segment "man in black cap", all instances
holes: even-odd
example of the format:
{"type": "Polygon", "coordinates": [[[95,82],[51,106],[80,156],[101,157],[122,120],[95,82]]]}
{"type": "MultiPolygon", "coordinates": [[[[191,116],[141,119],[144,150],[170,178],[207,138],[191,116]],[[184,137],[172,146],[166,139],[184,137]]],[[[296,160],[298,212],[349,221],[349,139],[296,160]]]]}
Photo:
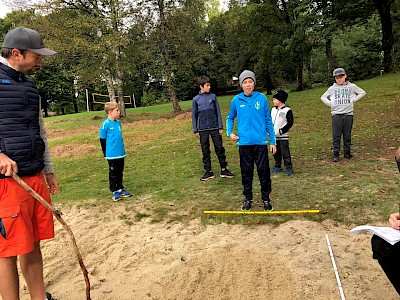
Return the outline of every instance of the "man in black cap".
{"type": "Polygon", "coordinates": [[[38,202],[15,181],[10,176],[16,173],[47,201],[51,203],[50,195],[58,192],[59,186],[54,174],[48,149],[47,140],[40,108],[40,96],[34,81],[26,75],[30,75],[42,66],[42,55],[51,55],[57,53],[46,48],[38,32],[29,28],[19,27],[8,32],[4,39],[1,51],[0,64],[0,235],[0,294],[3,300],[19,299],[19,280],[16,262],[19,256],[21,270],[28,286],[30,295],[33,300],[53,299],[50,294],[45,293],[43,277],[43,262],[40,247],[40,241],[54,237],[54,227],[52,215],[43,205],[38,202]]]}

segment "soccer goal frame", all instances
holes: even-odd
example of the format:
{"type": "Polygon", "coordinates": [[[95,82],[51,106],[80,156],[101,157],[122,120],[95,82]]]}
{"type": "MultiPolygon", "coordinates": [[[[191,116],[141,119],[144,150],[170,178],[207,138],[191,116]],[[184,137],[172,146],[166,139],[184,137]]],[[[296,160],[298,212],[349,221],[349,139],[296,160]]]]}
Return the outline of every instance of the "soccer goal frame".
{"type": "MultiPolygon", "coordinates": [[[[109,95],[105,95],[96,93],[92,93],[92,103],[101,104],[105,104],[106,102],[110,102],[110,97],[109,95]]],[[[124,98],[124,103],[127,104],[132,104],[132,96],[128,95],[130,96],[123,96],[124,98]]]]}

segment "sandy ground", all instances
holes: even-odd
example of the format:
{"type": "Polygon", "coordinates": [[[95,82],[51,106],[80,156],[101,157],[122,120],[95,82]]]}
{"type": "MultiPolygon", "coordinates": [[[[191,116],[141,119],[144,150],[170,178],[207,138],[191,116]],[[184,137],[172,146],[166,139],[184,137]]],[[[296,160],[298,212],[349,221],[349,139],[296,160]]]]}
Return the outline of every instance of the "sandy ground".
{"type": "MultiPolygon", "coordinates": [[[[146,219],[129,226],[117,217],[126,212],[122,205],[104,211],[99,208],[87,209],[77,206],[62,209],[64,219],[73,231],[88,271],[91,284],[91,299],[98,300],[118,299],[153,300],[169,299],[184,300],[224,299],[228,300],[285,299],[341,299],[325,236],[329,236],[346,300],[372,299],[399,299],[377,263],[371,257],[370,234],[355,235],[349,231],[349,227],[327,220],[322,223],[299,220],[290,221],[277,227],[267,225],[252,227],[225,224],[208,226],[203,226],[199,220],[193,220],[188,224],[152,224],[146,219]]],[[[74,299],[85,299],[85,282],[67,233],[57,221],[56,226],[56,238],[42,243],[45,266],[45,281],[47,288],[58,300],[74,299]]],[[[29,299],[25,283],[21,281],[22,299],[29,299]]]]}

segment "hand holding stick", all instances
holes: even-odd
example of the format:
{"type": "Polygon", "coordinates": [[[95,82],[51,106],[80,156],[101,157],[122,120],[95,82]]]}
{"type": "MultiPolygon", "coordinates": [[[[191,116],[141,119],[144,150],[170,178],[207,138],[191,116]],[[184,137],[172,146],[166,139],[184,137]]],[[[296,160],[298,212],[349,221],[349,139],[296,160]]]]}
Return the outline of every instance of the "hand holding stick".
{"type": "Polygon", "coordinates": [[[54,215],[68,233],[71,239],[75,253],[85,279],[86,287],[86,299],[91,300],[90,295],[90,284],[87,271],[83,262],[82,257],[80,253],[74,236],[72,231],[62,218],[61,216],[61,212],[55,209],[41,196],[36,192],[24,181],[16,174],[14,172],[12,176],[15,181],[16,181],[29,193],[54,215]]]}

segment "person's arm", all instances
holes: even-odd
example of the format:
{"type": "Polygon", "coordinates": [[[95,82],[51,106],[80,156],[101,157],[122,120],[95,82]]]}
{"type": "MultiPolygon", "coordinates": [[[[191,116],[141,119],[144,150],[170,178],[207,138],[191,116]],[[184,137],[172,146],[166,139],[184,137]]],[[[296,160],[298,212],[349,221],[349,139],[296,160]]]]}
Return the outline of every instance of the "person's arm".
{"type": "Polygon", "coordinates": [[[106,156],[106,139],[104,138],[100,138],[100,141],[101,147],[104,157],[106,156]]]}
{"type": "Polygon", "coordinates": [[[354,103],[362,99],[366,94],[366,92],[364,90],[360,88],[356,85],[354,85],[353,91],[356,95],[357,96],[353,99],[353,103],[354,103]]]}
{"type": "Polygon", "coordinates": [[[279,130],[279,132],[281,135],[284,134],[290,130],[294,123],[294,119],[293,114],[291,109],[289,110],[288,111],[286,115],[287,123],[287,124],[279,130]]]}
{"type": "Polygon", "coordinates": [[[196,100],[196,96],[192,101],[192,129],[194,134],[198,133],[197,123],[198,117],[198,110],[196,100]]]}
{"type": "Polygon", "coordinates": [[[54,170],[51,159],[48,143],[47,136],[44,124],[44,121],[41,110],[41,98],[39,101],[39,119],[40,135],[45,144],[45,150],[43,154],[43,157],[45,166],[43,170],[44,175],[45,173],[46,180],[49,190],[51,194],[56,194],[59,190],[59,184],[54,174],[54,170]]]}
{"type": "Polygon", "coordinates": [[[45,150],[43,156],[45,166],[43,170],[44,174],[50,174],[54,173],[54,169],[52,163],[49,149],[48,144],[47,134],[45,129],[43,116],[42,115],[40,105],[39,106],[39,121],[40,131],[40,135],[45,144],[45,150]]]}
{"type": "Polygon", "coordinates": [[[331,88],[329,88],[321,97],[322,102],[327,105],[327,106],[332,107],[332,101],[330,100],[331,94],[331,88]]]}
{"type": "Polygon", "coordinates": [[[215,105],[217,117],[218,127],[221,130],[223,130],[223,125],[221,115],[219,104],[216,95],[215,97],[215,105]]]}
{"type": "Polygon", "coordinates": [[[234,121],[237,115],[237,113],[236,106],[234,102],[235,98],[231,101],[230,110],[226,118],[226,132],[228,137],[233,141],[235,141],[239,139],[239,137],[235,134],[231,131],[233,131],[234,121]]]}
{"type": "Polygon", "coordinates": [[[265,101],[266,101],[264,108],[264,112],[266,129],[268,135],[270,140],[270,145],[276,145],[276,137],[274,127],[271,116],[271,113],[268,105],[268,101],[266,97],[265,101]]]}

